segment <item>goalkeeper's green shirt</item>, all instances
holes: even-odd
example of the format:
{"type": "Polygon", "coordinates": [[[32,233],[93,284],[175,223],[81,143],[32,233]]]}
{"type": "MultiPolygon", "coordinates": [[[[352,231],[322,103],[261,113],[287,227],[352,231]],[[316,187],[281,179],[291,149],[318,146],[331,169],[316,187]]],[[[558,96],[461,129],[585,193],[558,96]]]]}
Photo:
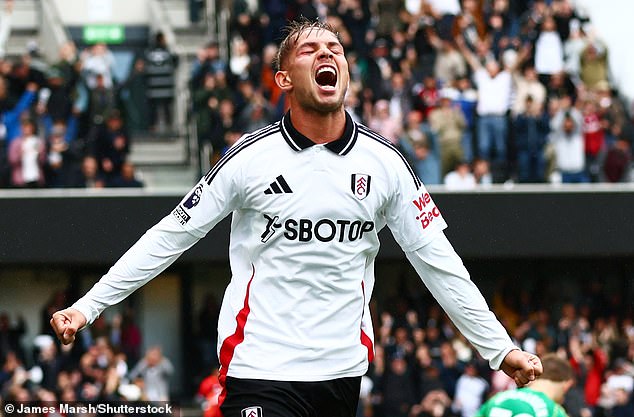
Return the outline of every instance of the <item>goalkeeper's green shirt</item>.
{"type": "Polygon", "coordinates": [[[568,417],[564,409],[558,404],[543,393],[527,388],[522,388],[518,389],[501,392],[495,395],[482,405],[474,417],[568,417]]]}

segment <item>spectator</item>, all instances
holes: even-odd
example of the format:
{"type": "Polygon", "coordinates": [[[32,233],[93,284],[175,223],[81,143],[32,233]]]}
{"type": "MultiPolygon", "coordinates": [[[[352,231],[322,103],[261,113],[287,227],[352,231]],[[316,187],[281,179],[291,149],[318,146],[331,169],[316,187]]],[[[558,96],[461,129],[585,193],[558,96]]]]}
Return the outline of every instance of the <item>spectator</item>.
{"type": "Polygon", "coordinates": [[[44,168],[46,160],[46,145],[44,140],[36,134],[36,127],[34,121],[28,118],[24,118],[21,123],[21,128],[22,132],[21,136],[12,141],[9,147],[8,158],[11,168],[11,182],[12,186],[20,188],[34,188],[43,187],[45,183],[44,168]]]}
{"type": "Polygon", "coordinates": [[[410,417],[457,417],[460,415],[452,410],[451,404],[452,402],[447,393],[442,390],[431,390],[423,398],[420,403],[413,406],[410,413],[410,417]]]}
{"type": "MultiPolygon", "coordinates": [[[[478,156],[484,159],[495,161],[494,168],[502,178],[506,177],[508,129],[506,115],[510,108],[512,89],[512,74],[514,67],[507,69],[501,69],[499,63],[494,60],[489,60],[484,67],[477,59],[465,46],[463,40],[459,40],[459,44],[468,62],[474,71],[474,78],[478,91],[478,97],[477,112],[478,116],[477,129],[478,156]]],[[[518,65],[523,59],[519,55],[514,64],[518,65]]],[[[527,55],[527,50],[523,49],[522,56],[527,55]]]]}
{"type": "Polygon", "coordinates": [[[437,136],[440,147],[441,167],[441,175],[445,175],[460,161],[464,161],[464,153],[462,147],[463,133],[466,127],[466,121],[463,112],[458,106],[453,106],[449,91],[442,90],[439,107],[431,111],[429,115],[429,124],[432,131],[437,136]]]}
{"type": "Polygon", "coordinates": [[[600,172],[600,158],[605,150],[605,133],[602,127],[599,114],[596,103],[592,97],[588,97],[582,104],[583,122],[582,130],[584,139],[585,159],[586,171],[589,175],[591,182],[597,182],[600,172]]]}
{"type": "Polygon", "coordinates": [[[475,53],[480,43],[485,40],[487,34],[486,31],[486,23],[480,7],[476,0],[464,0],[462,3],[462,8],[461,13],[455,18],[453,29],[453,34],[454,38],[460,38],[464,39],[465,45],[471,52],[475,53]]]}
{"type": "Polygon", "coordinates": [[[431,43],[437,51],[434,68],[434,76],[440,83],[443,87],[451,85],[454,81],[467,75],[467,65],[463,56],[457,49],[452,41],[440,39],[432,30],[428,28],[428,35],[431,43]]]}
{"type": "Polygon", "coordinates": [[[375,40],[372,46],[370,55],[365,58],[366,68],[364,82],[365,86],[372,86],[372,100],[377,101],[381,99],[388,99],[389,93],[390,81],[394,71],[389,55],[389,45],[386,39],[380,38],[375,40]]]}
{"type": "Polygon", "coordinates": [[[174,77],[178,64],[178,57],[169,50],[166,37],[162,32],[158,32],[155,36],[153,44],[144,54],[145,62],[145,71],[147,86],[147,91],[150,110],[150,126],[155,132],[164,133],[168,130],[171,130],[173,119],[172,114],[172,110],[175,93],[175,82],[174,77]]]}
{"type": "Polygon", "coordinates": [[[600,396],[601,386],[603,381],[603,377],[607,364],[607,358],[605,353],[599,348],[581,340],[578,336],[573,336],[570,340],[569,347],[571,355],[570,361],[579,385],[583,387],[585,404],[590,410],[597,406],[600,396]]]}
{"type": "Polygon", "coordinates": [[[232,79],[250,79],[254,78],[254,64],[251,57],[248,44],[241,37],[237,36],[231,40],[231,56],[229,60],[229,68],[232,79]]]}
{"type": "Polygon", "coordinates": [[[628,362],[623,358],[616,358],[612,367],[608,371],[607,377],[601,387],[601,395],[598,402],[599,410],[600,415],[611,416],[615,416],[615,412],[632,415],[634,412],[629,406],[631,397],[634,390],[634,366],[628,362]]]}
{"type": "Polygon", "coordinates": [[[471,162],[474,156],[473,145],[473,132],[475,128],[475,114],[477,103],[477,91],[472,88],[470,77],[464,76],[456,80],[453,86],[448,86],[445,90],[455,104],[459,106],[465,118],[466,125],[463,131],[462,142],[462,147],[464,159],[471,162]]]}
{"type": "Polygon", "coordinates": [[[581,83],[580,77],[580,62],[583,51],[587,45],[587,40],[581,28],[581,22],[577,19],[572,19],[569,24],[569,35],[564,42],[564,69],[574,81],[577,84],[581,83]]]}
{"type": "Polygon", "coordinates": [[[606,136],[605,140],[609,146],[615,139],[619,137],[624,129],[627,129],[631,122],[622,100],[618,97],[618,91],[611,88],[609,83],[605,82],[599,82],[596,86],[593,92],[595,100],[597,104],[597,109],[601,122],[602,128],[606,136]]]}
{"type": "Polygon", "coordinates": [[[389,99],[389,112],[392,116],[394,118],[398,120],[404,120],[406,116],[413,108],[413,102],[411,94],[411,90],[412,88],[401,72],[398,71],[393,73],[393,75],[391,79],[389,99]]]}
{"type": "Polygon", "coordinates": [[[377,39],[389,37],[393,28],[400,26],[402,23],[400,15],[405,11],[403,2],[399,0],[378,0],[372,3],[373,8],[372,15],[375,16],[376,24],[374,27],[375,34],[377,39]]]}
{"type": "Polygon", "coordinates": [[[399,145],[404,153],[408,158],[419,178],[426,184],[432,185],[442,183],[438,145],[436,137],[431,131],[425,132],[425,128],[422,122],[422,116],[420,112],[413,110],[407,114],[407,124],[399,140],[399,145]]]}
{"type": "Polygon", "coordinates": [[[259,73],[259,78],[261,81],[262,90],[264,95],[269,101],[270,105],[274,108],[278,108],[283,97],[282,91],[276,86],[274,78],[275,71],[274,60],[278,50],[278,46],[275,44],[269,44],[264,47],[262,58],[262,64],[259,73]]]}
{"type": "Polygon", "coordinates": [[[41,337],[43,341],[39,347],[39,351],[35,363],[42,371],[42,379],[39,385],[43,388],[50,391],[54,391],[57,387],[58,375],[65,365],[68,357],[69,346],[63,346],[64,352],[58,352],[58,347],[53,338],[47,335],[41,337]]]}
{"type": "Polygon", "coordinates": [[[227,63],[221,58],[219,44],[215,41],[211,41],[202,48],[197,51],[195,59],[192,64],[190,82],[190,88],[193,92],[202,87],[206,73],[215,73],[219,71],[227,72],[227,63]]]}
{"type": "Polygon", "coordinates": [[[162,353],[161,348],[157,346],[153,346],[147,350],[144,358],[136,364],[129,374],[130,379],[134,380],[138,378],[142,380],[143,396],[147,401],[169,401],[170,396],[169,385],[169,380],[174,371],[172,364],[162,353]]]}
{"type": "Polygon", "coordinates": [[[115,61],[114,56],[105,43],[97,43],[83,51],[81,55],[82,65],[82,74],[86,82],[87,86],[90,90],[100,87],[110,90],[114,87],[114,79],[115,61]],[[97,79],[101,76],[101,80],[97,79]]]}
{"type": "Polygon", "coordinates": [[[124,161],[121,166],[119,175],[114,177],[107,185],[110,187],[125,188],[140,188],[144,187],[143,182],[136,178],[135,168],[133,164],[128,161],[124,161]]]}
{"type": "Polygon", "coordinates": [[[469,164],[465,161],[458,161],[453,170],[447,173],[444,178],[444,184],[448,190],[470,190],[476,188],[476,181],[470,169],[469,164]]]}
{"type": "Polygon", "coordinates": [[[429,115],[433,110],[439,106],[440,98],[440,90],[436,79],[431,75],[425,75],[422,85],[415,86],[413,90],[416,94],[415,109],[423,113],[423,121],[428,121],[429,115]]]}
{"type": "Polygon", "coordinates": [[[632,181],[632,160],[631,141],[634,136],[631,132],[632,128],[628,128],[617,138],[607,151],[603,163],[601,180],[612,183],[624,182],[628,182],[632,181]]]}
{"type": "Polygon", "coordinates": [[[594,36],[590,35],[587,46],[582,51],[580,62],[580,78],[586,88],[591,89],[595,88],[599,82],[608,82],[608,67],[607,48],[605,44],[594,36]]]}
{"type": "Polygon", "coordinates": [[[245,108],[243,108],[238,119],[237,125],[241,131],[254,131],[271,123],[274,111],[270,106],[259,90],[256,90],[248,102],[245,108]]]}
{"type": "Polygon", "coordinates": [[[341,17],[342,23],[349,31],[351,43],[350,47],[346,48],[349,52],[353,52],[359,54],[364,53],[367,49],[366,35],[370,25],[370,2],[359,0],[342,0],[337,4],[336,14],[341,17]]]}
{"type": "Polygon", "coordinates": [[[21,94],[19,99],[16,104],[12,104],[12,100],[9,94],[9,84],[7,79],[0,77],[0,102],[3,103],[2,108],[6,109],[1,114],[1,120],[5,130],[4,140],[7,148],[14,139],[21,135],[21,118],[27,111],[34,102],[37,96],[38,85],[31,82],[26,85],[25,91],[21,94]]]}
{"type": "Polygon", "coordinates": [[[383,136],[395,145],[398,144],[398,140],[402,130],[402,126],[400,120],[392,115],[390,112],[389,102],[386,100],[378,100],[375,104],[372,116],[368,122],[368,126],[383,136]]]}
{"type": "Polygon", "coordinates": [[[43,136],[48,136],[51,132],[54,123],[59,121],[72,127],[72,131],[64,132],[69,134],[64,140],[69,142],[75,139],[76,133],[77,118],[73,111],[74,103],[74,84],[67,83],[61,70],[54,66],[47,71],[46,88],[40,89],[40,98],[38,105],[42,105],[41,116],[45,128],[43,136]]]}
{"type": "Polygon", "coordinates": [[[258,54],[262,51],[263,32],[262,23],[264,21],[260,4],[245,0],[232,1],[232,9],[229,32],[232,38],[239,38],[245,41],[249,50],[258,54]]]}
{"type": "Polygon", "coordinates": [[[67,129],[64,122],[59,122],[52,129],[46,143],[46,147],[47,157],[45,169],[45,181],[48,187],[58,188],[66,186],[70,180],[74,166],[76,157],[74,150],[66,140],[67,129]]]}
{"type": "Polygon", "coordinates": [[[556,26],[554,18],[550,15],[546,15],[542,23],[540,32],[535,43],[535,69],[539,75],[541,81],[545,84],[548,82],[548,78],[554,73],[558,73],[564,70],[564,60],[563,44],[558,32],[556,30],[556,26]]]}
{"type": "Polygon", "coordinates": [[[477,158],[472,161],[472,172],[475,178],[476,184],[483,186],[490,186],[493,182],[492,176],[490,170],[489,162],[483,159],[477,158]]]}
{"type": "Polygon", "coordinates": [[[513,79],[515,86],[515,95],[512,107],[512,115],[516,116],[527,111],[527,98],[531,97],[531,105],[537,108],[544,109],[546,104],[547,92],[545,86],[539,81],[536,69],[531,65],[525,65],[521,75],[517,72],[513,73],[513,79]]]}
{"type": "MultiPolygon", "coordinates": [[[[440,373],[439,377],[443,384],[443,388],[451,398],[455,398],[456,392],[456,385],[459,378],[464,372],[464,365],[458,361],[456,352],[451,343],[444,341],[439,341],[440,346],[438,350],[440,354],[440,373]]],[[[432,334],[429,330],[438,330],[438,328],[429,325],[427,329],[428,335],[432,334]]],[[[430,346],[432,342],[430,337],[430,346]]]]}
{"type": "Polygon", "coordinates": [[[521,43],[518,36],[519,30],[519,26],[517,17],[511,7],[508,0],[496,0],[486,9],[488,29],[491,39],[491,47],[494,55],[499,57],[506,51],[510,49],[517,49],[521,43]]]}
{"type": "Polygon", "coordinates": [[[9,400],[17,400],[28,401],[30,396],[28,391],[20,389],[22,384],[26,383],[27,375],[22,361],[13,351],[9,351],[5,356],[0,371],[0,396],[9,400]]]}
{"type": "Polygon", "coordinates": [[[102,126],[97,130],[95,140],[95,156],[99,162],[100,168],[100,172],[103,173],[108,182],[120,175],[122,166],[125,161],[130,151],[130,138],[124,125],[122,117],[119,111],[115,109],[106,115],[105,125],[102,126]]]}
{"type": "Polygon", "coordinates": [[[518,172],[518,180],[522,183],[540,183],[545,181],[545,165],[544,150],[550,130],[549,129],[548,118],[539,102],[535,102],[530,94],[525,100],[525,104],[521,113],[517,114],[513,122],[517,150],[518,172]]]}
{"type": "Polygon", "coordinates": [[[589,181],[585,171],[585,157],[584,140],[582,134],[582,116],[580,112],[574,108],[560,109],[550,122],[551,132],[550,141],[554,147],[556,166],[558,171],[561,176],[561,181],[565,183],[581,183],[589,181]]]}
{"type": "Polygon", "coordinates": [[[456,390],[452,407],[453,411],[460,413],[461,417],[473,417],[484,401],[485,395],[489,389],[489,385],[485,379],[480,376],[477,366],[474,362],[470,362],[465,365],[464,372],[458,379],[456,385],[456,390]]]}
{"type": "Polygon", "coordinates": [[[407,417],[411,407],[416,401],[415,395],[411,381],[411,372],[407,361],[402,355],[397,353],[388,360],[389,364],[389,368],[383,378],[382,384],[383,398],[383,408],[385,417],[407,417]]]}
{"type": "Polygon", "coordinates": [[[104,188],[106,185],[106,180],[99,172],[99,164],[96,158],[93,156],[88,155],[83,158],[80,171],[77,177],[71,184],[72,187],[83,188],[104,188]]]}
{"type": "Polygon", "coordinates": [[[123,107],[125,114],[125,122],[132,133],[148,131],[149,126],[148,121],[150,117],[149,112],[150,106],[148,98],[148,88],[146,76],[146,64],[143,58],[138,57],[134,61],[132,69],[128,77],[121,86],[121,96],[123,107]]]}
{"type": "Polygon", "coordinates": [[[89,91],[89,103],[88,114],[92,124],[92,135],[101,128],[109,114],[113,112],[117,108],[116,95],[113,88],[107,86],[106,77],[102,74],[96,74],[94,77],[95,87],[89,91]]]}

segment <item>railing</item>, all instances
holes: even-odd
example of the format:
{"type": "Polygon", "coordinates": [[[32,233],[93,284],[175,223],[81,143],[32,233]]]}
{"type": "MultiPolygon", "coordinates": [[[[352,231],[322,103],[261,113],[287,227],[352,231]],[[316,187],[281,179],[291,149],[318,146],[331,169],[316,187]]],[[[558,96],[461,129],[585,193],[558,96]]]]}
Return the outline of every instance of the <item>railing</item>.
{"type": "Polygon", "coordinates": [[[39,2],[40,8],[40,18],[41,22],[39,36],[39,43],[46,58],[50,62],[55,62],[58,58],[58,51],[60,46],[70,40],[71,38],[62,21],[58,9],[52,0],[43,0],[39,2]]]}

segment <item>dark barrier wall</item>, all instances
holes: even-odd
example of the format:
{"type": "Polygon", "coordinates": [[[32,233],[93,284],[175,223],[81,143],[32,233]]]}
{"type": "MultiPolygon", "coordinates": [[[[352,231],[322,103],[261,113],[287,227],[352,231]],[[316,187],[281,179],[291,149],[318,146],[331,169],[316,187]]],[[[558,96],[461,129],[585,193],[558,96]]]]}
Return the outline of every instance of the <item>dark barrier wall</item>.
{"type": "MultiPolygon", "coordinates": [[[[432,193],[449,225],[447,234],[462,257],[473,259],[488,259],[583,257],[634,257],[634,189],[628,185],[626,189],[619,187],[516,187],[509,191],[502,188],[470,193],[449,193],[432,189],[432,193]]],[[[116,260],[141,234],[175,207],[184,193],[153,193],[146,191],[100,192],[44,190],[38,193],[0,190],[0,264],[109,264],[116,260]]],[[[205,238],[184,255],[179,262],[196,261],[214,262],[227,260],[229,220],[225,219],[205,238]]],[[[379,256],[383,259],[399,259],[404,257],[388,231],[382,232],[382,246],[379,256]]]]}

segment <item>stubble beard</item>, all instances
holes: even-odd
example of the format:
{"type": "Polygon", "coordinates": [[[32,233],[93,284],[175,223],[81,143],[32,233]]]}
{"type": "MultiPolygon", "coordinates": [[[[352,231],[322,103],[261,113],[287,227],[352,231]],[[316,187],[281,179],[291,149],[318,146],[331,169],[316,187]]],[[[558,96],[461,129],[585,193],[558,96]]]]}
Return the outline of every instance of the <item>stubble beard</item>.
{"type": "Polygon", "coordinates": [[[345,93],[344,91],[338,99],[334,101],[322,101],[317,97],[313,95],[308,95],[305,100],[299,100],[299,104],[305,110],[316,114],[323,115],[321,116],[339,112],[342,110],[344,106],[345,93]]]}

